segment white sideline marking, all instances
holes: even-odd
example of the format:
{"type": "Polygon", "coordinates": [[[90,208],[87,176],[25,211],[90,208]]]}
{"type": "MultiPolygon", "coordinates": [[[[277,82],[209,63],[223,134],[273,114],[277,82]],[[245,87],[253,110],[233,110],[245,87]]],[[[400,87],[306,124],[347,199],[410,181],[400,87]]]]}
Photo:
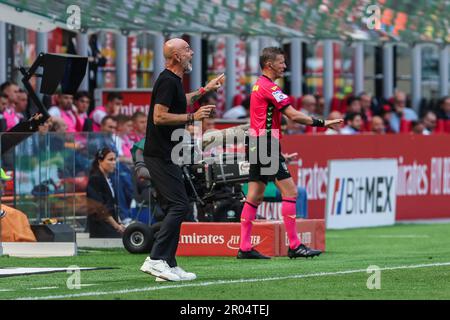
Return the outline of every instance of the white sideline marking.
{"type": "Polygon", "coordinates": [[[0,289],[0,292],[9,292],[14,291],[14,289],[0,289]]]}
{"type": "MultiPolygon", "coordinates": [[[[375,235],[361,236],[361,238],[367,237],[368,238],[395,238],[399,239],[403,238],[407,239],[412,238],[431,238],[429,237],[431,236],[422,234],[418,235],[411,234],[401,235],[392,235],[386,234],[384,235],[375,235]]],[[[339,238],[343,239],[347,238],[349,238],[352,236],[334,235],[328,235],[325,237],[330,238],[336,239],[339,238]]]]}
{"type": "Polygon", "coordinates": [[[94,286],[98,284],[79,284],[80,287],[85,287],[94,286]]]}
{"type": "Polygon", "coordinates": [[[56,289],[59,287],[55,286],[51,286],[53,287],[41,287],[33,288],[29,288],[29,290],[47,290],[56,289]]]}
{"type": "MultiPolygon", "coordinates": [[[[179,284],[159,286],[155,286],[143,288],[127,289],[111,291],[106,291],[88,292],[76,294],[58,295],[38,297],[24,297],[16,299],[18,300],[39,300],[58,299],[73,298],[114,294],[124,294],[162,290],[175,288],[198,287],[202,287],[215,285],[243,283],[261,282],[305,278],[329,276],[357,273],[367,273],[367,269],[356,269],[354,270],[350,270],[331,272],[324,272],[308,274],[277,277],[245,279],[233,280],[223,280],[195,283],[179,284]]],[[[445,266],[450,266],[450,262],[443,262],[445,263],[422,264],[380,268],[381,271],[386,270],[392,270],[411,269],[432,267],[445,266]]]]}
{"type": "Polygon", "coordinates": [[[397,239],[404,238],[430,238],[430,236],[428,235],[372,235],[367,237],[372,238],[399,238],[397,239]]]}

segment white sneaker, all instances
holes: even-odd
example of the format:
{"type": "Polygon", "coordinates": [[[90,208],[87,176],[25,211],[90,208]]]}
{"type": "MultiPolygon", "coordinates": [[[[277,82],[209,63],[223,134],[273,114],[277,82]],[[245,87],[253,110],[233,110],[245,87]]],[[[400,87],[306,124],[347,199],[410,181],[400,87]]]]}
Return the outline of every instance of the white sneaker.
{"type": "Polygon", "coordinates": [[[195,280],[196,278],[196,274],[189,272],[187,272],[181,268],[179,266],[171,268],[172,272],[179,276],[181,280],[189,281],[191,280],[195,280]]]}
{"type": "Polygon", "coordinates": [[[147,257],[140,269],[141,271],[152,275],[158,278],[161,278],[168,281],[180,281],[181,279],[169,266],[166,261],[162,260],[153,260],[149,258],[151,257],[147,257]]]}

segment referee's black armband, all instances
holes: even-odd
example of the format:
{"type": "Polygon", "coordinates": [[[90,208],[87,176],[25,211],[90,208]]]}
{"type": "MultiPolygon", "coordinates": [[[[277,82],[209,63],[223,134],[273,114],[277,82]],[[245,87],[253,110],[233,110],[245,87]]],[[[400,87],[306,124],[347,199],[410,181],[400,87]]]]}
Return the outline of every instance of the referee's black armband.
{"type": "Polygon", "coordinates": [[[312,118],[313,121],[312,126],[317,127],[324,127],[325,125],[325,121],[322,119],[320,119],[312,118]]]}

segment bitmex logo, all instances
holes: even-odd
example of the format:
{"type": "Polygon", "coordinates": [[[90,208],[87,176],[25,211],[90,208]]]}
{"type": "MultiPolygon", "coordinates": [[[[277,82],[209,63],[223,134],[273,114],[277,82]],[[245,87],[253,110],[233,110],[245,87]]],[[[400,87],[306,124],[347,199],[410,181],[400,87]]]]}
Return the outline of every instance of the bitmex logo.
{"type": "Polygon", "coordinates": [[[333,185],[332,202],[331,215],[341,215],[342,213],[349,214],[385,213],[392,212],[393,206],[391,195],[396,196],[392,192],[394,176],[379,176],[377,177],[354,177],[336,178],[333,185]]]}

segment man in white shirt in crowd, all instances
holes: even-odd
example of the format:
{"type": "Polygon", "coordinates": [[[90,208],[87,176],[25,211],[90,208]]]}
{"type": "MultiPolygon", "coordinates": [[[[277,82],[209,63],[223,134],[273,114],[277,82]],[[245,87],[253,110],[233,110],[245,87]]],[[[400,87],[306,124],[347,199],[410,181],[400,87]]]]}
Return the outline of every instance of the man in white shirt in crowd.
{"type": "Polygon", "coordinates": [[[341,132],[339,133],[348,135],[359,134],[361,130],[363,123],[362,117],[360,113],[349,113],[345,116],[345,120],[346,126],[339,131],[341,132]]]}
{"type": "Polygon", "coordinates": [[[418,121],[418,116],[414,110],[406,106],[406,94],[401,91],[396,91],[394,98],[394,111],[390,118],[390,126],[393,131],[397,133],[400,132],[400,123],[402,119],[409,121],[418,121]]]}

